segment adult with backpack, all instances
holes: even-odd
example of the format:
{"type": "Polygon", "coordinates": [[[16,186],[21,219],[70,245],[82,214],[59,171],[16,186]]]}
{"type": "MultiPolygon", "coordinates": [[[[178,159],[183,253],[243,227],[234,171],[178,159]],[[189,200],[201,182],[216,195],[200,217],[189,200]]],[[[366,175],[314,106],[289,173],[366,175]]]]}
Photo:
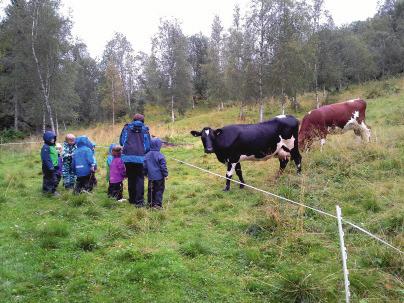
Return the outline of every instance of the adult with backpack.
{"type": "Polygon", "coordinates": [[[133,204],[137,207],[144,207],[144,168],[143,166],[145,155],[150,149],[150,142],[151,140],[148,127],[144,123],[144,116],[140,114],[135,114],[131,123],[125,125],[122,130],[120,137],[120,145],[123,146],[122,154],[121,158],[125,164],[128,181],[129,203],[133,204]]]}

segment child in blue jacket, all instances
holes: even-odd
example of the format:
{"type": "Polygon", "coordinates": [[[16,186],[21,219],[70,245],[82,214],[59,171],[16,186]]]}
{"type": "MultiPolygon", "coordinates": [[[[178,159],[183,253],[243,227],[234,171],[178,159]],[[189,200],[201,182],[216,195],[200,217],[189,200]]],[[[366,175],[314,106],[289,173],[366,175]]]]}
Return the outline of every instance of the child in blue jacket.
{"type": "Polygon", "coordinates": [[[163,195],[165,188],[165,180],[168,176],[168,172],[164,155],[160,151],[162,145],[162,141],[158,138],[151,139],[150,150],[145,156],[144,165],[144,170],[145,174],[148,178],[148,203],[150,207],[157,208],[161,208],[162,206],[163,195]]]}
{"type": "Polygon", "coordinates": [[[74,152],[72,162],[74,172],[77,177],[74,192],[76,193],[80,193],[84,191],[92,191],[94,185],[91,181],[92,176],[96,170],[96,164],[94,155],[93,150],[89,147],[93,145],[89,139],[85,136],[81,136],[76,138],[76,142],[77,148],[74,152]]]}
{"type": "Polygon", "coordinates": [[[46,131],[43,136],[44,144],[41,150],[42,169],[43,175],[43,185],[42,189],[44,193],[50,194],[57,195],[56,190],[58,183],[57,171],[59,170],[58,163],[58,153],[55,146],[56,142],[56,134],[51,131],[46,131]]]}

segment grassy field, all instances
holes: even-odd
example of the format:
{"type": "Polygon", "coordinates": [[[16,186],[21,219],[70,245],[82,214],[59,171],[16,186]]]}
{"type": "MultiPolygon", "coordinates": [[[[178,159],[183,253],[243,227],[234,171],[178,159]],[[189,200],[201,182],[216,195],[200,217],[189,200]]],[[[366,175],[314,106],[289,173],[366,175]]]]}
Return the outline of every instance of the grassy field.
{"type": "MultiPolygon", "coordinates": [[[[41,193],[41,172],[38,146],[3,148],[0,153],[0,302],[342,302],[345,297],[336,221],[248,189],[241,190],[234,184],[230,192],[222,192],[224,181],[168,159],[169,174],[163,210],[137,209],[125,203],[121,205],[106,197],[105,166],[106,149],[97,149],[97,157],[100,164],[99,185],[93,194],[76,196],[60,188],[60,198],[44,197],[41,193]]],[[[371,144],[358,143],[352,133],[329,138],[321,154],[317,144],[310,153],[303,154],[303,174],[297,177],[293,165],[289,165],[284,175],[276,181],[274,177],[279,165],[276,159],[260,163],[244,162],[243,169],[247,183],[334,214],[336,204],[341,205],[344,217],[379,235],[402,250],[404,245],[404,79],[399,79],[352,87],[338,95],[330,96],[331,102],[361,96],[374,98],[368,99],[367,122],[372,128],[373,136],[371,144]]],[[[345,231],[353,302],[401,302],[404,295],[403,256],[349,227],[345,231]]],[[[192,143],[188,146],[165,149],[164,153],[222,174],[226,169],[211,155],[203,155],[201,141],[189,135],[189,131],[209,125],[214,127],[237,122],[238,105],[229,105],[220,113],[204,106],[191,111],[173,125],[162,122],[166,118],[155,108],[148,108],[147,117],[152,133],[175,142],[192,143]]],[[[76,130],[76,134],[87,134],[101,146],[116,141],[121,126],[99,126],[83,130],[76,130]]],[[[302,97],[302,109],[297,115],[300,119],[313,103],[312,95],[302,97]]],[[[246,122],[256,121],[257,109],[253,106],[246,109],[246,122]]],[[[279,114],[279,105],[268,103],[266,117],[279,114]]]]}

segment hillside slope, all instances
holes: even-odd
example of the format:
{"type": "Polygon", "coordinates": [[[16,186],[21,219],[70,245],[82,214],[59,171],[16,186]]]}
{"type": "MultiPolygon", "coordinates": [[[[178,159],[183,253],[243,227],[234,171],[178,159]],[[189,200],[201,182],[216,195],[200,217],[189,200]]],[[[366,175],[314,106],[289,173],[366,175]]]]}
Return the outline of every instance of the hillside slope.
{"type": "MultiPolygon", "coordinates": [[[[40,191],[41,179],[38,145],[31,148],[3,148],[0,152],[0,264],[0,302],[339,302],[344,296],[340,255],[336,221],[247,189],[241,190],[233,184],[230,192],[222,192],[223,180],[168,160],[170,175],[165,195],[164,210],[135,209],[127,204],[118,204],[106,197],[105,165],[106,149],[97,149],[97,157],[100,164],[99,185],[93,194],[76,196],[62,190],[60,198],[43,197],[40,191]]],[[[341,205],[344,217],[381,236],[397,247],[404,248],[404,81],[400,79],[386,84],[376,82],[354,87],[330,98],[331,102],[355,97],[381,95],[368,100],[367,122],[373,129],[372,143],[366,144],[358,143],[352,133],[330,137],[321,153],[316,145],[311,152],[303,154],[303,175],[297,176],[291,164],[280,179],[274,179],[279,164],[276,159],[258,163],[248,162],[242,164],[247,183],[334,214],[336,204],[341,205]]],[[[400,302],[403,295],[403,256],[351,228],[345,228],[353,302],[400,302]]],[[[189,131],[209,125],[216,127],[237,121],[239,107],[230,105],[223,111],[218,112],[202,107],[190,112],[173,125],[163,123],[157,108],[149,108],[146,117],[152,133],[172,141],[192,144],[163,150],[166,155],[187,161],[223,175],[226,169],[211,155],[203,154],[201,141],[189,135],[189,131]]],[[[78,134],[87,134],[100,145],[107,145],[116,140],[121,127],[101,126],[96,128],[74,131],[78,134]]],[[[312,106],[312,95],[302,96],[302,110],[296,115],[301,118],[312,106]]],[[[257,110],[252,106],[246,110],[246,122],[256,122],[257,110]]],[[[277,104],[268,104],[266,117],[280,113],[277,104]]]]}

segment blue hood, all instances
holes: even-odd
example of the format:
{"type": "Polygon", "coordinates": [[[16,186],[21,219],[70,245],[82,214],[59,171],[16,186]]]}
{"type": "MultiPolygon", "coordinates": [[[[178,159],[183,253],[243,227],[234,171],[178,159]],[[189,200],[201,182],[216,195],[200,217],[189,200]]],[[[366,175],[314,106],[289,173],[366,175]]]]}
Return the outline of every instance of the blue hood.
{"type": "Polygon", "coordinates": [[[132,129],[137,126],[138,127],[140,127],[145,126],[143,122],[138,120],[134,121],[133,120],[130,124],[129,122],[128,126],[131,130],[132,129]]]}
{"type": "Polygon", "coordinates": [[[118,144],[112,143],[114,144],[111,144],[109,148],[108,155],[112,155],[112,149],[118,144]]]}
{"type": "Polygon", "coordinates": [[[87,147],[91,149],[95,146],[89,139],[87,136],[80,136],[76,138],[76,144],[78,148],[83,146],[87,147]]]}
{"type": "Polygon", "coordinates": [[[151,141],[150,150],[155,151],[160,151],[160,150],[162,146],[162,141],[158,138],[153,138],[151,141]]]}
{"type": "Polygon", "coordinates": [[[51,145],[55,145],[56,141],[56,137],[57,137],[55,133],[52,131],[46,131],[43,135],[43,139],[46,144],[51,145]],[[54,141],[52,144],[51,140],[54,139],[54,141]]]}

